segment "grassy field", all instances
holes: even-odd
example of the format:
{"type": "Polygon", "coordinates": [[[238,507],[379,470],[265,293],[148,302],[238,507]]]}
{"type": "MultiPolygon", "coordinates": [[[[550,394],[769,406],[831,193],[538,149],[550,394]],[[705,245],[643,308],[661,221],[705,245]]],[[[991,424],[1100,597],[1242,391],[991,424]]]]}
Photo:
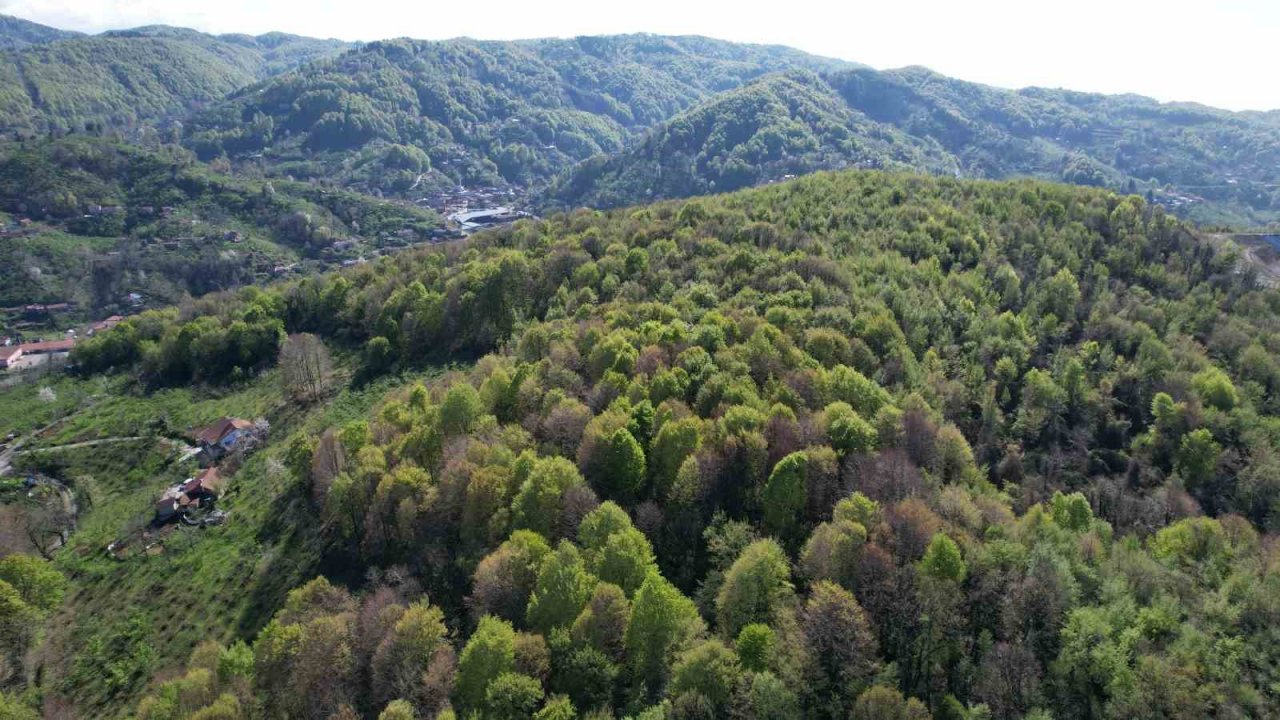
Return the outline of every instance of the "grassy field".
{"type": "Polygon", "coordinates": [[[78,529],[54,561],[72,580],[72,592],[48,626],[45,644],[35,660],[43,664],[43,693],[69,701],[82,717],[118,717],[128,712],[151,680],[177,668],[201,640],[251,639],[278,607],[287,591],[317,574],[324,547],[308,496],[278,459],[290,436],[298,431],[317,433],[327,427],[363,417],[389,390],[415,377],[391,378],[359,388],[346,387],[324,403],[304,408],[286,399],[273,372],[233,389],[176,388],[148,394],[132,393],[123,379],[85,381],[63,378],[48,384],[57,399],[40,399],[40,386],[14,388],[0,393],[0,428],[27,429],[62,420],[28,447],[47,448],[94,439],[140,436],[144,439],[22,455],[19,466],[38,466],[72,486],[82,509],[78,529]],[[181,449],[165,439],[224,415],[268,419],[272,427],[268,446],[249,457],[232,478],[218,506],[231,514],[224,525],[208,528],[175,527],[163,535],[163,551],[115,560],[105,552],[106,545],[149,522],[154,500],[166,486],[191,475],[195,464],[176,462],[181,449]]]}

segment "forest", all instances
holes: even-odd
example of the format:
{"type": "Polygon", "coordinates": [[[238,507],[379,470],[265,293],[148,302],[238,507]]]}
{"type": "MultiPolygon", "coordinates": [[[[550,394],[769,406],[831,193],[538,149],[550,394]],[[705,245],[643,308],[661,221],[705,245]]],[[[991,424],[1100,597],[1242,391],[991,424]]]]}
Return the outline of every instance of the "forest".
{"type": "Polygon", "coordinates": [[[1277,291],[1262,286],[1230,246],[1216,251],[1187,226],[1137,197],[1035,182],[972,182],[873,172],[838,172],[723,196],[616,211],[581,211],[478,235],[466,245],[402,255],[350,270],[206,299],[174,313],[147,313],[76,347],[80,372],[123,374],[144,386],[244,384],[271,367],[286,336],[313,335],[337,352],[359,351],[357,382],[452,360],[455,370],[392,387],[365,415],[289,434],[271,450],[297,500],[318,523],[326,572],[292,590],[259,632],[195,646],[183,672],[154,678],[135,709],[136,718],[345,717],[609,718],[1135,718],[1262,717],[1276,704],[1280,571],[1273,534],[1280,524],[1277,291]]]}
{"type": "Polygon", "coordinates": [[[820,77],[798,72],[761,79],[734,93],[723,93],[656,127],[621,154],[592,158],[558,177],[539,199],[550,207],[611,207],[743,188],[817,170],[857,167],[919,170],[947,176],[986,178],[1031,177],[1142,194],[1202,223],[1249,226],[1274,221],[1280,208],[1276,187],[1280,141],[1275,126],[1254,115],[1227,113],[1192,104],[1160,104],[1144,98],[1100,95],[1034,88],[1014,92],[956,80],[919,68],[885,71],[856,68],[823,72],[820,77]]]}
{"type": "Polygon", "coordinates": [[[59,31],[5,16],[0,22],[0,131],[21,133],[78,132],[89,126],[133,130],[163,121],[179,120],[198,107],[218,100],[242,86],[339,52],[347,43],[272,33],[257,37],[245,35],[214,36],[180,28],[152,27],[87,36],[59,31]]]}
{"type": "Polygon", "coordinates": [[[49,328],[121,314],[78,338],[66,362],[4,375],[0,406],[0,720],[96,718],[146,720],[775,720],[1056,720],[1273,717],[1280,703],[1280,296],[1264,239],[1230,232],[1280,226],[1280,115],[1039,88],[999,90],[913,67],[883,71],[782,47],[648,34],[509,41],[395,39],[353,44],[288,35],[213,35],[162,25],[83,36],[0,15],[0,297],[9,333],[36,327],[26,303],[72,304],[49,328]],[[254,427],[254,445],[218,456],[217,522],[165,522],[208,463],[203,428],[254,427]],[[493,187],[539,215],[463,237],[424,204],[493,187]]]}

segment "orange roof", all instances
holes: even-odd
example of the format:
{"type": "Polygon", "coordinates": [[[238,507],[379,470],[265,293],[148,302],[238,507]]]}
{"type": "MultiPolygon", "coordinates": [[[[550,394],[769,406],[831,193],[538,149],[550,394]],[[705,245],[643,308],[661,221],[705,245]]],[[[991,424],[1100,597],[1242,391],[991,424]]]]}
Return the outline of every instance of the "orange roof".
{"type": "Polygon", "coordinates": [[[124,320],[123,316],[113,315],[103,320],[91,324],[90,327],[95,330],[107,329],[115,326],[124,320]]]}
{"type": "Polygon", "coordinates": [[[224,417],[210,425],[197,431],[196,440],[206,444],[215,444],[233,429],[248,429],[254,427],[251,422],[244,419],[224,417]]]}
{"type": "Polygon", "coordinates": [[[75,339],[63,339],[63,340],[28,343],[18,346],[22,351],[28,353],[38,353],[70,351],[75,343],[75,339]]]}

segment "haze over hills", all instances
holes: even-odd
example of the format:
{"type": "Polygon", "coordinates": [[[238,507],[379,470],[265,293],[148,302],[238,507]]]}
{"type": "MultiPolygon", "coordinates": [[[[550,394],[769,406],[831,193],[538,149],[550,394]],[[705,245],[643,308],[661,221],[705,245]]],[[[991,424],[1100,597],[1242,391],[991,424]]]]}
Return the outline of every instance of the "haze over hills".
{"type": "Polygon", "coordinates": [[[87,124],[132,131],[145,124],[180,119],[203,104],[218,100],[239,87],[338,51],[347,43],[274,33],[257,37],[239,35],[213,36],[186,29],[151,27],[95,35],[42,33],[32,29],[32,23],[17,22],[0,27],[0,46],[11,47],[0,59],[0,131],[50,132],[83,131],[87,124]],[[42,40],[21,42],[36,36],[42,40]]]}
{"type": "MultiPolygon", "coordinates": [[[[819,169],[885,167],[981,178],[1031,176],[1145,194],[1181,214],[1204,222],[1255,225],[1280,220],[1280,124],[1275,113],[1234,113],[1188,104],[1163,104],[1136,96],[1109,96],[1034,88],[1009,91],[956,80],[920,68],[880,71],[780,47],[748,45],[695,37],[640,35],[504,42],[391,40],[364,44],[337,55],[343,44],[280,34],[211,36],[181,28],[150,27],[27,46],[0,69],[0,107],[8,129],[73,130],[88,122],[129,131],[162,119],[184,121],[181,140],[206,160],[225,155],[239,167],[271,176],[307,179],[411,199],[453,186],[514,185],[537,208],[624,204],[733,189],[819,169]],[[817,77],[772,79],[765,75],[811,72],[817,77]]],[[[13,43],[40,33],[16,23],[13,43]]]]}
{"type": "Polygon", "coordinates": [[[12,16],[0,14],[0,49],[12,49],[64,39],[82,36],[82,33],[58,29],[12,16]]]}

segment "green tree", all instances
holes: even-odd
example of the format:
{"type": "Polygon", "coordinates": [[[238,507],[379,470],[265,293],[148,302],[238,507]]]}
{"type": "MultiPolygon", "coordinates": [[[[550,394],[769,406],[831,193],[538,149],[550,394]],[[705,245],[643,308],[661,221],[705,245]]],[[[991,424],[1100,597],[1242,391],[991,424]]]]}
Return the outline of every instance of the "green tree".
{"type": "Polygon", "coordinates": [[[770,666],[776,642],[775,634],[769,626],[759,623],[752,623],[744,626],[738,635],[735,645],[736,652],[744,669],[753,672],[763,672],[770,666]]]}
{"type": "Polygon", "coordinates": [[[715,707],[726,707],[742,673],[736,653],[717,639],[708,639],[690,648],[680,655],[673,669],[669,692],[673,697],[688,692],[700,694],[715,707]]]}
{"type": "Polygon", "coordinates": [[[920,568],[923,573],[936,579],[957,583],[961,583],[965,580],[968,570],[959,548],[953,540],[944,533],[938,533],[933,536],[923,557],[920,562],[920,568]]]}
{"type": "Polygon", "coordinates": [[[723,584],[716,598],[716,618],[721,634],[732,639],[748,624],[758,622],[768,624],[773,620],[775,613],[794,601],[794,592],[790,577],[790,567],[784,551],[774,540],[764,539],[747,546],[726,573],[723,584]]]}
{"type": "Polygon", "coordinates": [[[627,428],[619,428],[605,439],[604,456],[599,468],[600,476],[594,484],[604,497],[626,501],[633,501],[641,495],[646,477],[646,463],[644,453],[639,443],[627,428]]]}
{"type": "Polygon", "coordinates": [[[789,539],[795,534],[801,522],[806,494],[805,482],[807,473],[807,455],[802,452],[794,452],[785,457],[775,465],[765,485],[761,498],[766,527],[778,537],[789,539]]]}
{"type": "Polygon", "coordinates": [[[66,578],[47,561],[37,557],[21,554],[12,554],[0,559],[0,581],[7,582],[18,594],[26,604],[43,613],[48,613],[60,605],[68,584],[66,578]]]}
{"type": "Polygon", "coordinates": [[[841,453],[863,453],[871,451],[877,446],[877,430],[845,402],[835,402],[825,409],[827,423],[826,430],[832,446],[841,453]]]}
{"type": "Polygon", "coordinates": [[[660,498],[665,498],[673,484],[682,463],[701,446],[701,423],[695,418],[687,418],[663,423],[654,438],[650,457],[654,486],[654,494],[660,498]]]}
{"type": "Polygon", "coordinates": [[[690,638],[700,630],[701,624],[695,605],[660,575],[655,572],[650,574],[635,595],[631,620],[626,633],[625,642],[627,657],[637,689],[637,697],[654,701],[663,692],[674,653],[690,638]]]}
{"type": "Polygon", "coordinates": [[[509,622],[490,616],[482,618],[475,631],[468,640],[459,658],[454,693],[454,700],[463,712],[482,709],[489,686],[499,676],[513,672],[515,663],[515,632],[509,622]]]}
{"type": "Polygon", "coordinates": [[[462,382],[453,385],[446,394],[440,408],[440,427],[446,436],[466,434],[483,412],[483,405],[479,393],[470,383],[462,382]]]}
{"type": "Polygon", "coordinates": [[[1215,441],[1211,432],[1203,427],[1184,434],[1180,443],[1177,455],[1177,468],[1190,489],[1200,488],[1211,482],[1215,476],[1217,463],[1222,450],[1220,445],[1215,441]]]}
{"type": "Polygon", "coordinates": [[[568,626],[577,618],[591,597],[597,581],[587,570],[578,548],[565,540],[543,562],[530,598],[527,613],[527,620],[530,627],[544,635],[555,628],[568,626]]]}
{"type": "Polygon", "coordinates": [[[378,720],[416,720],[416,713],[412,704],[404,700],[398,699],[388,703],[378,717],[378,720]]]}
{"type": "Polygon", "coordinates": [[[1225,412],[1232,410],[1238,404],[1238,395],[1236,389],[1228,376],[1219,368],[1211,366],[1192,376],[1192,386],[1197,394],[1206,405],[1225,412]]]}
{"type": "Polygon", "coordinates": [[[543,689],[537,680],[529,676],[508,672],[500,675],[488,684],[485,696],[483,718],[495,720],[525,720],[532,717],[543,698],[543,689]]]}
{"type": "Polygon", "coordinates": [[[534,464],[527,479],[522,483],[513,502],[512,513],[514,526],[518,529],[528,529],[553,539],[562,507],[562,499],[566,491],[584,483],[575,464],[562,457],[540,458],[534,464]]]}
{"type": "Polygon", "coordinates": [[[656,560],[648,539],[636,528],[629,528],[610,536],[605,546],[595,557],[592,567],[593,572],[603,581],[617,585],[630,597],[635,593],[649,573],[657,568],[656,560]]]}

